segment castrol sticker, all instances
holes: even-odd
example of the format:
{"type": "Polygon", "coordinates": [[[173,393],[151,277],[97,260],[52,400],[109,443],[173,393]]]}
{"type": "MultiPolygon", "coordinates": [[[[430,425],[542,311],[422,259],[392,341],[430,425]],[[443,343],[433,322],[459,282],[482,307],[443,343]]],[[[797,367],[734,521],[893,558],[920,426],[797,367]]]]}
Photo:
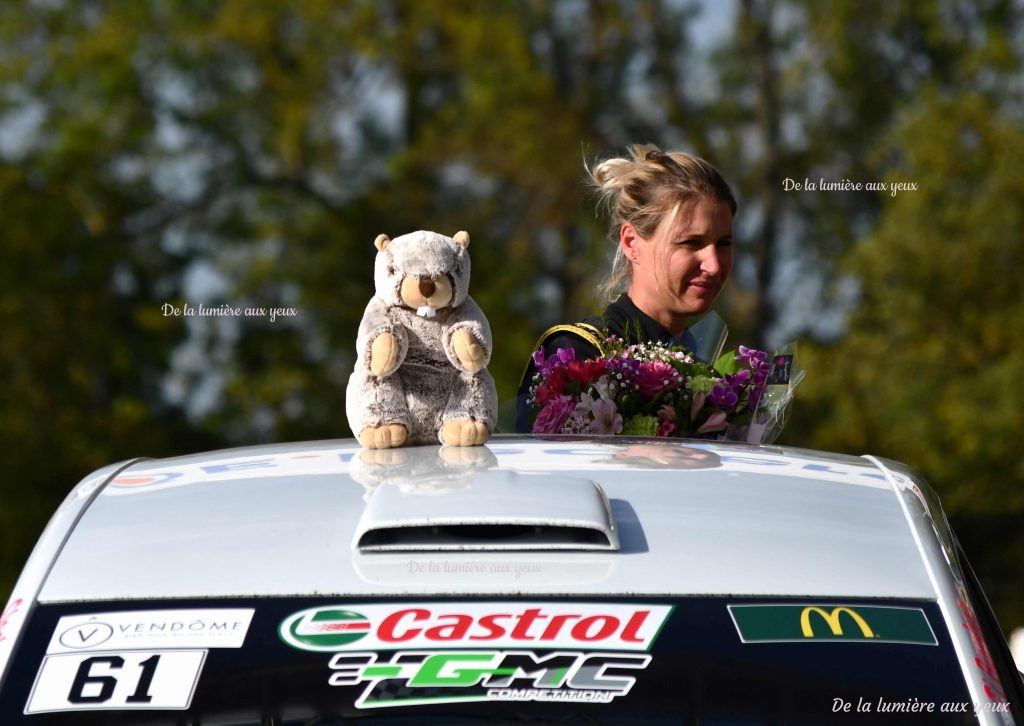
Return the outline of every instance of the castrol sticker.
{"type": "Polygon", "coordinates": [[[497,602],[444,602],[335,605],[312,608],[294,613],[280,623],[278,631],[281,641],[300,650],[331,652],[362,650],[374,651],[419,649],[464,648],[595,649],[618,651],[648,651],[673,609],[670,605],[501,601],[497,602]]]}

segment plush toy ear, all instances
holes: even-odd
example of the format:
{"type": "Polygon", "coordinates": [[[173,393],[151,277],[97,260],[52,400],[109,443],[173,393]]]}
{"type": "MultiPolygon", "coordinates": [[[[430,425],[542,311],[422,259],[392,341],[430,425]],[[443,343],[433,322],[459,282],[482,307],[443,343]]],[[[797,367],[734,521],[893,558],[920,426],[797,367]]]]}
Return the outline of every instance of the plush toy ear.
{"type": "Polygon", "coordinates": [[[374,245],[379,252],[385,250],[390,243],[390,238],[385,234],[381,234],[377,236],[374,242],[374,245]]]}
{"type": "Polygon", "coordinates": [[[469,243],[470,239],[467,231],[459,231],[454,235],[453,240],[458,244],[464,247],[464,248],[468,248],[469,243]]]}

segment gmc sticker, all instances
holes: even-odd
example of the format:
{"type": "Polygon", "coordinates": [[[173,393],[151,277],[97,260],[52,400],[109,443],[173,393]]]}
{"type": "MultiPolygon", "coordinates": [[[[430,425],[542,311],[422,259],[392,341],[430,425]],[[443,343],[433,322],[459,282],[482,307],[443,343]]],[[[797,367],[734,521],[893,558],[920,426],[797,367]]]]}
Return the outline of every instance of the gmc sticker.
{"type": "Polygon", "coordinates": [[[376,653],[337,653],[328,664],[332,672],[328,683],[333,686],[366,685],[353,705],[358,708],[375,708],[413,705],[419,703],[460,703],[486,701],[526,701],[606,703],[629,692],[636,680],[630,673],[645,669],[652,660],[651,655],[614,652],[575,652],[559,651],[541,654],[529,651],[464,651],[397,651],[386,660],[379,661],[376,653]]]}

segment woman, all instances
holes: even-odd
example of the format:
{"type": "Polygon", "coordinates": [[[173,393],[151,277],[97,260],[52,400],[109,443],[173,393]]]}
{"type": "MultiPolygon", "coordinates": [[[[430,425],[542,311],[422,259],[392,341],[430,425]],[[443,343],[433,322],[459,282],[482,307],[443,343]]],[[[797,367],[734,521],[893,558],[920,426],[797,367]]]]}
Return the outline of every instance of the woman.
{"type": "MultiPolygon", "coordinates": [[[[732,223],[737,207],[732,191],[720,173],[703,159],[681,152],[666,153],[646,144],[629,147],[629,158],[611,158],[598,165],[590,174],[610,215],[610,238],[617,242],[611,274],[601,291],[614,300],[600,317],[587,318],[583,324],[556,326],[545,333],[538,345],[550,356],[561,348],[573,348],[578,359],[599,357],[604,336],[609,333],[627,340],[661,341],[695,350],[693,337],[687,333],[691,319],[709,311],[732,269],[732,223]]],[[[519,388],[516,431],[530,431],[528,395],[535,369],[531,359],[519,388]]]]}

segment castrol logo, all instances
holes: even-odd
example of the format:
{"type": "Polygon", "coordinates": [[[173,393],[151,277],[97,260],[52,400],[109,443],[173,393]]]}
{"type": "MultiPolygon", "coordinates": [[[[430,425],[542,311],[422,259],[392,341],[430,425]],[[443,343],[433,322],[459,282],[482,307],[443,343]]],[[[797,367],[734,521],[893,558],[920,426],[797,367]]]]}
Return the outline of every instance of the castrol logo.
{"type": "Polygon", "coordinates": [[[672,606],[616,603],[588,603],[499,601],[495,602],[445,602],[345,604],[329,605],[296,612],[281,622],[278,635],[287,645],[304,650],[334,652],[348,650],[387,650],[427,648],[507,648],[556,649],[577,648],[632,651],[645,651],[649,649],[672,611],[672,606]]]}

